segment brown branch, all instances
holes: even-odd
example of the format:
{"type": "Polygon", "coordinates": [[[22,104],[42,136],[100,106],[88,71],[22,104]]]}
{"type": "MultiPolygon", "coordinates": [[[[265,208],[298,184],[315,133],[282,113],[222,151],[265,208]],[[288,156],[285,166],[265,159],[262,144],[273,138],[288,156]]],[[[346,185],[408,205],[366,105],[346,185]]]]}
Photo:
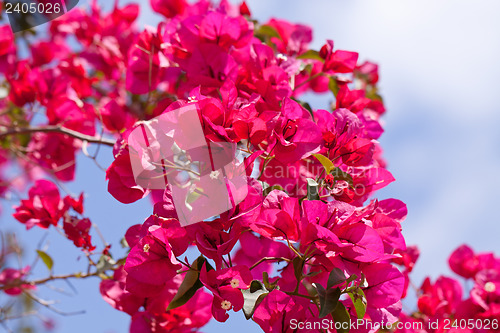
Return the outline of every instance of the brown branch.
{"type": "Polygon", "coordinates": [[[87,278],[97,276],[101,273],[99,272],[95,272],[93,273],[76,273],[64,275],[60,275],[50,276],[46,278],[37,280],[29,281],[17,280],[11,283],[3,285],[0,285],[0,290],[2,290],[21,287],[23,285],[32,285],[32,286],[45,284],[46,283],[57,280],[64,280],[72,278],[82,278],[80,279],[87,278]]]}
{"type": "Polygon", "coordinates": [[[292,260],[283,257],[279,258],[275,257],[266,257],[262,258],[251,266],[250,269],[251,270],[258,266],[260,264],[266,261],[277,261],[278,263],[282,261],[290,262],[292,260]]]}
{"type": "Polygon", "coordinates": [[[114,140],[109,139],[101,137],[97,137],[84,134],[61,126],[47,125],[48,126],[32,127],[17,127],[13,128],[0,132],[0,138],[2,138],[10,135],[25,134],[41,132],[54,132],[68,135],[74,138],[91,143],[103,144],[109,146],[114,146],[115,142],[114,140]]]}

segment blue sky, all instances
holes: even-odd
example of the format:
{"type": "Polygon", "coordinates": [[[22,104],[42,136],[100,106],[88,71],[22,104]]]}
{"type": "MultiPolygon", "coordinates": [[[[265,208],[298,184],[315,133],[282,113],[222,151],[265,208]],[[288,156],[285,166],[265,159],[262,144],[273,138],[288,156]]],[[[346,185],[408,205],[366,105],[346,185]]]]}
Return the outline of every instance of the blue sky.
{"type": "MultiPolygon", "coordinates": [[[[416,2],[396,0],[358,1],[326,0],[302,1],[276,0],[247,0],[248,5],[255,17],[262,21],[272,17],[282,18],[312,26],[314,30],[314,47],[319,48],[326,39],[333,39],[337,48],[359,51],[361,60],[370,60],[380,64],[381,89],[388,111],[384,118],[386,131],[381,140],[390,169],[397,181],[378,193],[379,198],[397,197],[407,203],[410,214],[403,226],[407,244],[419,244],[422,254],[413,274],[417,286],[425,275],[450,274],[446,264],[449,253],[460,244],[467,243],[479,251],[500,251],[498,217],[495,209],[499,202],[500,130],[500,110],[498,99],[500,89],[500,41],[498,37],[500,4],[496,1],[424,0],[416,2]]],[[[78,194],[83,189],[88,195],[86,202],[87,214],[101,229],[108,241],[116,244],[129,226],[143,221],[151,211],[151,206],[145,201],[130,205],[121,205],[107,193],[103,173],[88,159],[80,157],[77,172],[77,182],[69,187],[78,194]]],[[[79,295],[67,297],[42,288],[42,297],[60,300],[58,307],[67,311],[86,310],[86,315],[66,317],[44,312],[57,320],[57,332],[79,332],[119,333],[128,331],[128,317],[114,310],[100,299],[97,280],[74,282],[79,295]]],[[[84,260],[76,261],[80,253],[67,242],[52,234],[48,251],[56,260],[55,271],[61,274],[84,268],[84,260]]],[[[258,332],[255,325],[244,320],[242,313],[232,315],[228,325],[210,324],[203,332],[258,332]]],[[[33,249],[44,232],[34,229],[29,234],[21,233],[21,241],[33,249]]],[[[20,229],[5,207],[2,217],[1,229],[20,229]]],[[[151,24],[157,20],[149,11],[147,1],[140,1],[145,6],[139,22],[151,24]]],[[[101,153],[102,164],[109,165],[112,151],[106,148],[101,153]]],[[[327,102],[324,98],[312,98],[313,107],[324,108],[327,102]]],[[[36,267],[42,275],[44,267],[40,265],[36,267]]]]}

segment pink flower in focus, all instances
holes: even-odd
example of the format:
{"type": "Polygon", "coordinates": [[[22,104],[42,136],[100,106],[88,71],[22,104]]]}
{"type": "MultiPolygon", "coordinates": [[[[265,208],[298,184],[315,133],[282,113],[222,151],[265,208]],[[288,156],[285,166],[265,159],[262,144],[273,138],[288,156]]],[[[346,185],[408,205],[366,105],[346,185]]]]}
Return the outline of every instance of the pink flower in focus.
{"type": "Polygon", "coordinates": [[[177,271],[183,266],[177,260],[172,252],[172,248],[160,227],[156,226],[149,227],[148,235],[144,237],[133,247],[128,255],[124,268],[127,273],[127,290],[141,296],[147,297],[152,296],[170,280],[177,275],[177,271]]]}
{"type": "Polygon", "coordinates": [[[227,313],[231,308],[236,312],[241,310],[243,307],[244,299],[240,289],[248,289],[252,280],[252,276],[249,269],[245,266],[236,266],[229,268],[218,270],[209,270],[208,272],[205,264],[200,272],[200,281],[212,292],[214,296],[212,304],[212,314],[217,321],[224,322],[230,317],[227,313]]]}
{"type": "Polygon", "coordinates": [[[320,51],[320,55],[325,61],[323,69],[326,72],[331,71],[335,73],[352,73],[355,69],[358,58],[358,53],[340,50],[333,51],[334,45],[333,40],[328,40],[326,44],[322,47],[320,51]]]}
{"type": "Polygon", "coordinates": [[[136,183],[133,172],[129,153],[127,149],[122,149],[109,167],[106,172],[106,179],[109,181],[108,186],[108,191],[114,198],[123,203],[132,203],[142,198],[148,194],[148,192],[136,183]]]}

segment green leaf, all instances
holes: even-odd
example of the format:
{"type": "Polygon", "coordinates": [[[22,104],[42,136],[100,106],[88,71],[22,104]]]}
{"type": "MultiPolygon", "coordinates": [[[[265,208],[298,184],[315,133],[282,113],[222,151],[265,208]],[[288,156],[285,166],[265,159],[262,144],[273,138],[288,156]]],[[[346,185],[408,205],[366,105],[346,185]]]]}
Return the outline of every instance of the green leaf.
{"type": "Polygon", "coordinates": [[[352,301],[355,308],[358,319],[362,319],[364,316],[366,312],[367,302],[365,295],[362,289],[358,288],[356,290],[348,293],[352,301]]]}
{"type": "Polygon", "coordinates": [[[355,274],[354,274],[350,276],[346,281],[347,285],[348,284],[357,279],[359,277],[355,274]]]}
{"type": "Polygon", "coordinates": [[[97,274],[98,273],[103,273],[107,271],[112,269],[116,263],[116,262],[111,256],[107,255],[102,255],[96,265],[97,274]]]}
{"type": "Polygon", "coordinates": [[[297,59],[309,59],[318,60],[322,62],[324,62],[324,60],[320,55],[318,51],[312,50],[308,50],[297,57],[297,59]]]}
{"type": "Polygon", "coordinates": [[[307,178],[307,186],[308,190],[307,197],[308,200],[318,200],[320,199],[319,194],[319,190],[318,192],[319,185],[315,180],[311,178],[307,178]]]}
{"type": "Polygon", "coordinates": [[[127,241],[126,240],[125,236],[124,239],[123,237],[120,241],[120,244],[122,248],[128,248],[130,247],[127,241]]]}
{"type": "Polygon", "coordinates": [[[53,259],[45,252],[40,250],[36,250],[36,251],[41,259],[44,263],[50,272],[51,270],[52,272],[53,264],[53,259]]]}
{"type": "Polygon", "coordinates": [[[253,280],[250,285],[249,289],[248,290],[252,293],[253,293],[259,290],[265,290],[265,286],[264,285],[261,281],[257,280],[253,280]]]}
{"type": "Polygon", "coordinates": [[[343,180],[347,182],[350,186],[353,186],[353,180],[352,176],[348,173],[341,170],[341,169],[337,167],[332,171],[332,175],[334,175],[335,180],[343,180]]]}
{"type": "Polygon", "coordinates": [[[189,301],[193,297],[197,290],[204,286],[199,279],[199,273],[202,268],[204,263],[207,262],[207,268],[209,271],[211,267],[203,256],[200,256],[192,263],[191,268],[186,274],[183,281],[180,286],[177,293],[169,304],[166,310],[170,310],[178,307],[183,305],[189,301]]]}
{"type": "Polygon", "coordinates": [[[313,154],[313,155],[323,166],[326,172],[326,174],[330,174],[335,168],[335,167],[332,161],[327,157],[323,155],[319,154],[313,154]]]}
{"type": "Polygon", "coordinates": [[[297,280],[297,282],[300,282],[302,280],[303,276],[304,261],[303,259],[299,257],[295,257],[292,262],[294,269],[294,273],[297,280]]]}
{"type": "Polygon", "coordinates": [[[337,95],[339,91],[339,87],[337,81],[335,77],[330,77],[329,86],[328,85],[330,92],[331,90],[335,97],[337,95]]]}
{"type": "Polygon", "coordinates": [[[242,290],[242,292],[244,299],[243,312],[247,320],[251,319],[257,307],[262,301],[269,293],[262,282],[257,280],[252,280],[249,290],[242,290]]]}
{"type": "MultiPolygon", "coordinates": [[[[201,197],[201,195],[200,193],[196,191],[192,191],[187,195],[186,200],[185,202],[190,205],[190,204],[194,203],[197,199],[201,197]]],[[[202,191],[201,189],[197,189],[195,190],[202,191]]]]}
{"type": "Polygon", "coordinates": [[[340,269],[338,268],[334,268],[331,272],[328,279],[327,285],[327,289],[329,289],[333,287],[334,286],[346,281],[347,277],[346,279],[344,272],[340,269]]]}
{"type": "Polygon", "coordinates": [[[336,308],[340,298],[341,292],[340,288],[331,289],[325,290],[324,287],[317,283],[313,283],[313,285],[316,289],[319,297],[320,305],[320,309],[319,318],[323,318],[332,312],[336,308]]]}
{"type": "Polygon", "coordinates": [[[264,196],[267,196],[271,191],[275,190],[279,190],[284,191],[283,187],[282,187],[279,185],[272,185],[274,186],[269,186],[264,189],[263,192],[264,196]]]}
{"type": "Polygon", "coordinates": [[[265,37],[270,38],[272,37],[281,38],[278,32],[274,27],[267,25],[262,25],[255,31],[255,35],[259,38],[265,37]]]}
{"type": "Polygon", "coordinates": [[[347,333],[349,332],[350,322],[350,316],[347,310],[344,305],[340,302],[338,302],[336,307],[332,312],[331,314],[336,325],[335,326],[337,333],[347,333]],[[338,326],[337,323],[341,323],[338,326]],[[343,324],[346,323],[348,324],[343,324]],[[343,328],[346,327],[348,328],[343,328]]]}
{"type": "Polygon", "coordinates": [[[269,277],[268,273],[264,271],[263,274],[263,281],[264,285],[268,291],[271,291],[275,289],[279,280],[280,279],[278,279],[272,283],[270,283],[269,278],[269,277]]]}

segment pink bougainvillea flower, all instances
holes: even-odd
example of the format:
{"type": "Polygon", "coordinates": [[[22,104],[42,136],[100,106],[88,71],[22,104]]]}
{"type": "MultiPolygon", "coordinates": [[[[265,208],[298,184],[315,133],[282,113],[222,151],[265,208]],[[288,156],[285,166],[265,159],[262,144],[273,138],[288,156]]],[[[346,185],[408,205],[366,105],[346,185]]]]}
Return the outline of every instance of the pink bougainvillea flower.
{"type": "Polygon", "coordinates": [[[209,270],[208,272],[205,264],[200,273],[200,280],[214,295],[212,306],[212,314],[217,321],[224,322],[229,318],[227,311],[232,309],[236,312],[242,309],[244,302],[243,294],[241,293],[240,289],[248,289],[252,280],[252,276],[247,266],[236,266],[229,268],[218,270],[209,270]]]}
{"type": "Polygon", "coordinates": [[[278,51],[285,54],[296,55],[301,53],[307,50],[310,42],[312,41],[312,29],[307,26],[299,24],[292,24],[286,21],[273,18],[266,24],[276,29],[281,38],[272,37],[272,42],[276,44],[278,51]]]}
{"type": "MultiPolygon", "coordinates": [[[[246,232],[241,235],[239,240],[241,247],[236,253],[233,258],[233,263],[250,267],[258,262],[261,258],[268,257],[292,259],[292,252],[284,243],[272,240],[262,236],[259,237],[250,232],[246,232]]],[[[254,279],[261,279],[263,272],[271,273],[272,269],[272,264],[269,262],[263,262],[252,269],[251,273],[254,279]]]]}
{"type": "Polygon", "coordinates": [[[66,135],[58,133],[43,133],[39,132],[32,135],[32,139],[28,145],[29,156],[40,165],[39,166],[47,169],[53,172],[58,179],[64,181],[70,181],[74,179],[75,173],[75,155],[77,147],[76,140],[66,135]]]}
{"type": "Polygon", "coordinates": [[[144,30],[138,37],[135,46],[130,49],[128,57],[128,62],[126,78],[126,86],[129,91],[135,94],[143,94],[155,89],[164,74],[164,70],[168,65],[168,61],[161,51],[161,42],[158,35],[148,30],[144,30]]]}
{"type": "Polygon", "coordinates": [[[100,292],[104,300],[116,309],[124,312],[130,315],[134,315],[144,303],[145,299],[129,292],[125,288],[127,274],[122,266],[114,271],[113,278],[102,280],[100,284],[100,292]]]}
{"type": "Polygon", "coordinates": [[[31,51],[33,60],[32,67],[39,67],[48,64],[56,58],[62,58],[70,52],[70,51],[63,41],[59,39],[52,41],[41,41],[31,46],[31,51]]]}
{"type": "Polygon", "coordinates": [[[398,254],[401,255],[401,258],[394,258],[393,261],[398,264],[404,266],[408,272],[412,271],[414,266],[420,255],[420,251],[417,246],[408,246],[405,251],[399,250],[395,250],[394,254],[398,254]]]}
{"type": "Polygon", "coordinates": [[[90,229],[92,225],[91,221],[87,218],[81,219],[75,217],[69,216],[64,219],[63,228],[66,235],[69,240],[73,241],[75,246],[86,250],[91,252],[96,248],[91,242],[91,237],[89,233],[90,229]]]}
{"type": "Polygon", "coordinates": [[[379,79],[378,69],[378,65],[374,63],[367,61],[357,66],[355,70],[355,74],[359,76],[366,81],[367,84],[373,85],[377,84],[377,83],[379,79]]]}
{"type": "Polygon", "coordinates": [[[283,104],[283,118],[275,130],[276,143],[268,149],[275,154],[277,160],[284,163],[289,163],[297,161],[307,157],[320,150],[320,145],[322,140],[321,131],[317,124],[310,120],[310,116],[304,108],[294,101],[286,99],[283,104]]]}
{"type": "Polygon", "coordinates": [[[148,320],[145,324],[150,326],[148,331],[157,329],[155,332],[191,332],[195,329],[203,326],[212,318],[211,311],[212,296],[202,289],[198,290],[184,305],[166,311],[170,303],[179,290],[185,276],[184,272],[177,275],[167,282],[162,289],[156,289],[156,294],[145,299],[142,304],[145,311],[152,320],[148,320]]]}
{"type": "Polygon", "coordinates": [[[470,247],[466,245],[462,245],[453,252],[450,256],[448,260],[450,268],[457,274],[465,278],[473,278],[479,269],[479,263],[478,259],[473,251],[470,247]]]}
{"type": "Polygon", "coordinates": [[[299,202],[297,198],[291,198],[282,191],[274,190],[273,189],[263,201],[260,216],[256,221],[251,222],[250,226],[253,231],[265,237],[280,239],[298,240],[299,236],[299,223],[300,219],[299,206],[299,202]]]}
{"type": "Polygon", "coordinates": [[[118,102],[113,99],[107,102],[100,110],[100,114],[102,118],[103,125],[111,132],[117,132],[119,133],[123,130],[129,128],[133,125],[135,121],[134,117],[130,114],[125,106],[118,104],[118,102]]]}
{"type": "Polygon", "coordinates": [[[458,281],[448,277],[440,276],[433,285],[430,279],[426,278],[421,287],[423,293],[418,300],[418,307],[421,312],[426,315],[432,317],[436,316],[440,317],[444,315],[452,315],[462,300],[462,288],[458,281]]]}
{"type": "MultiPolygon", "coordinates": [[[[155,311],[151,308],[150,304],[146,305],[146,311],[138,311],[132,317],[130,328],[130,332],[137,333],[179,333],[198,332],[197,329],[202,327],[208,323],[212,317],[210,310],[211,296],[203,291],[199,289],[187,303],[177,308],[171,310],[165,311],[167,305],[163,304],[162,312],[155,311]]],[[[156,301],[156,299],[148,299],[147,302],[152,301],[156,301]]],[[[172,290],[174,293],[177,288],[172,290]]],[[[170,300],[173,295],[171,295],[170,300]]]]}
{"type": "Polygon", "coordinates": [[[189,5],[186,0],[151,0],[151,5],[154,11],[163,15],[167,18],[171,18],[183,14],[185,10],[189,5]]]}
{"type": "Polygon", "coordinates": [[[231,252],[235,245],[241,232],[241,231],[237,224],[229,233],[224,231],[220,222],[216,220],[211,222],[201,222],[187,227],[188,232],[195,235],[196,244],[200,252],[209,258],[214,260],[217,268],[222,267],[222,256],[231,252]]]}
{"type": "Polygon", "coordinates": [[[375,213],[370,219],[372,226],[377,232],[381,238],[384,244],[384,248],[386,253],[392,253],[396,250],[404,251],[406,248],[406,244],[403,236],[401,232],[401,225],[393,219],[383,214],[375,213]]]}
{"type": "Polygon", "coordinates": [[[371,227],[362,223],[356,223],[340,228],[338,232],[339,239],[347,244],[351,244],[352,245],[343,249],[341,256],[349,260],[354,260],[360,262],[374,262],[389,258],[384,252],[384,244],[378,232],[371,227]]]}
{"type": "Polygon", "coordinates": [[[210,43],[203,43],[196,49],[194,51],[191,57],[187,60],[185,68],[189,84],[188,88],[193,88],[200,85],[204,88],[203,91],[211,91],[210,88],[220,88],[226,80],[230,80],[234,82],[237,78],[238,66],[234,58],[221,47],[210,43]]]}
{"type": "Polygon", "coordinates": [[[11,28],[7,25],[0,25],[0,72],[10,76],[14,74],[16,57],[15,50],[14,35],[11,28]]]}
{"type": "Polygon", "coordinates": [[[379,202],[376,211],[384,214],[391,218],[400,223],[404,221],[406,217],[408,212],[406,204],[399,200],[395,199],[386,199],[379,202]]]}
{"type": "Polygon", "coordinates": [[[404,286],[404,277],[398,269],[392,265],[384,263],[374,263],[363,269],[368,287],[364,288],[364,292],[367,300],[368,306],[375,308],[386,308],[400,301],[404,286]]]}
{"type": "Polygon", "coordinates": [[[130,155],[127,149],[122,149],[113,162],[106,171],[106,179],[109,181],[108,186],[108,191],[114,198],[123,203],[132,203],[142,198],[148,194],[148,191],[136,184],[131,164],[130,155]]]}
{"type": "Polygon", "coordinates": [[[220,322],[225,322],[229,317],[228,311],[232,309],[235,313],[239,311],[243,308],[244,303],[244,299],[241,291],[229,286],[225,287],[219,287],[218,292],[214,295],[212,305],[212,314],[215,319],[220,322]]]}
{"type": "Polygon", "coordinates": [[[179,221],[175,218],[163,218],[156,215],[152,215],[142,225],[140,232],[140,237],[143,237],[150,233],[161,239],[168,239],[168,243],[169,243],[175,256],[181,256],[187,249],[191,242],[191,238],[185,228],[181,226],[179,221]]]}
{"type": "Polygon", "coordinates": [[[268,129],[264,116],[261,117],[255,107],[255,103],[253,103],[241,108],[236,115],[233,122],[233,127],[235,132],[240,139],[249,139],[252,144],[257,145],[263,141],[266,138],[268,129]]]}
{"type": "Polygon", "coordinates": [[[294,299],[283,292],[275,289],[268,294],[256,309],[253,317],[255,322],[261,327],[264,332],[269,333],[291,332],[290,325],[290,321],[294,318],[302,314],[299,312],[293,311],[296,305],[294,299]]]}
{"type": "Polygon", "coordinates": [[[486,269],[482,270],[476,274],[475,281],[476,282],[470,293],[470,298],[473,304],[480,306],[482,310],[480,316],[484,318],[499,319],[500,317],[500,275],[498,269],[486,269]]]}
{"type": "Polygon", "coordinates": [[[80,214],[84,214],[83,200],[84,202],[84,196],[83,191],[78,198],[79,199],[75,199],[70,196],[66,196],[63,200],[65,205],[67,209],[71,208],[75,211],[80,214]]]}
{"type": "Polygon", "coordinates": [[[95,115],[93,107],[89,104],[83,102],[81,106],[79,106],[76,101],[69,99],[57,99],[50,102],[47,107],[47,117],[50,125],[59,125],[72,130],[91,136],[95,135],[95,115]]]}
{"type": "Polygon", "coordinates": [[[1,25],[0,28],[0,56],[3,56],[13,50],[15,46],[14,41],[14,34],[12,33],[12,29],[7,25],[1,25]]]}
{"type": "Polygon", "coordinates": [[[230,286],[234,288],[244,289],[248,289],[252,280],[252,277],[249,269],[245,266],[235,266],[228,268],[217,270],[207,270],[206,264],[202,269],[200,275],[200,281],[210,290],[216,294],[221,287],[230,286]]]}
{"type": "Polygon", "coordinates": [[[362,169],[360,168],[354,169],[351,174],[353,177],[353,185],[349,187],[346,182],[346,186],[339,191],[334,190],[330,193],[338,200],[344,201],[353,205],[361,206],[372,194],[373,192],[386,186],[395,180],[391,173],[387,169],[377,167],[377,168],[362,169]]]}
{"type": "Polygon", "coordinates": [[[326,72],[331,71],[335,73],[352,73],[355,69],[358,58],[358,53],[340,50],[333,51],[334,47],[334,43],[332,40],[328,40],[326,44],[322,47],[320,51],[320,55],[325,61],[323,69],[326,72]]]}
{"type": "Polygon", "coordinates": [[[336,104],[336,109],[343,108],[348,109],[354,113],[364,110],[371,102],[371,100],[365,97],[365,90],[350,90],[348,86],[344,84],[341,86],[337,95],[336,104]]]}
{"type": "Polygon", "coordinates": [[[339,152],[342,157],[343,163],[350,166],[360,166],[369,165],[372,160],[373,155],[375,147],[373,142],[371,140],[363,138],[355,138],[340,148],[339,152]]]}
{"type": "Polygon", "coordinates": [[[364,164],[368,164],[371,160],[371,156],[373,153],[373,144],[368,140],[361,137],[361,133],[362,124],[358,117],[347,109],[336,109],[333,113],[323,110],[317,110],[314,114],[322,133],[322,141],[323,145],[326,149],[326,155],[329,155],[332,159],[341,157],[343,162],[351,165],[364,164]]]}
{"type": "Polygon", "coordinates": [[[64,203],[61,199],[57,186],[53,183],[47,180],[38,180],[29,191],[29,198],[25,200],[21,200],[21,205],[15,208],[16,212],[12,216],[25,225],[27,229],[31,229],[35,225],[43,228],[47,228],[51,225],[56,225],[66,210],[64,203]]]}
{"type": "Polygon", "coordinates": [[[227,16],[222,13],[214,11],[215,12],[210,12],[202,19],[199,30],[200,38],[204,41],[214,43],[227,50],[232,46],[238,48],[247,45],[253,36],[253,31],[252,27],[247,20],[240,16],[235,18],[227,16]]]}
{"type": "Polygon", "coordinates": [[[34,285],[21,283],[26,275],[30,272],[30,266],[27,266],[22,269],[17,270],[10,268],[5,268],[0,274],[0,283],[5,289],[2,290],[8,295],[15,296],[19,295],[25,290],[35,290],[36,288],[34,285]],[[11,287],[11,285],[15,285],[11,287]]]}
{"type": "Polygon", "coordinates": [[[157,232],[153,232],[139,240],[139,241],[131,250],[127,258],[124,268],[128,274],[127,281],[127,290],[141,296],[151,296],[155,289],[160,288],[177,274],[177,272],[182,266],[176,259],[173,253],[170,245],[164,235],[157,232]]]}
{"type": "Polygon", "coordinates": [[[26,60],[18,61],[16,68],[16,75],[8,80],[10,84],[11,88],[9,92],[9,99],[17,106],[21,107],[28,103],[32,103],[35,102],[37,92],[35,84],[37,77],[37,71],[33,71],[26,60]]]}

